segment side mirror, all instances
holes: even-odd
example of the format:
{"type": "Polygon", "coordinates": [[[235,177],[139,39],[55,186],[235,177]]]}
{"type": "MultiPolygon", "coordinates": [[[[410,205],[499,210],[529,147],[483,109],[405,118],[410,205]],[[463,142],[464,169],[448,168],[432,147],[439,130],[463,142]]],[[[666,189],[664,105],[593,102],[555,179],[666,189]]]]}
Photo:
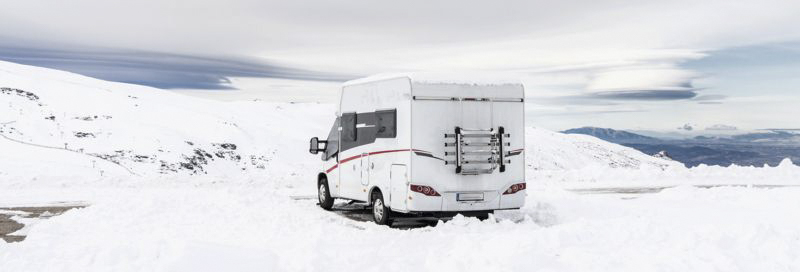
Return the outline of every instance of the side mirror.
{"type": "Polygon", "coordinates": [[[319,151],[318,146],[319,144],[318,137],[314,137],[310,139],[310,143],[309,152],[312,154],[318,154],[319,151]]]}
{"type": "Polygon", "coordinates": [[[328,144],[327,143],[327,141],[321,141],[317,138],[319,137],[314,137],[310,139],[310,143],[309,152],[312,154],[318,154],[320,150],[321,151],[323,151],[325,150],[324,146],[323,148],[320,148],[320,143],[328,144]]]}

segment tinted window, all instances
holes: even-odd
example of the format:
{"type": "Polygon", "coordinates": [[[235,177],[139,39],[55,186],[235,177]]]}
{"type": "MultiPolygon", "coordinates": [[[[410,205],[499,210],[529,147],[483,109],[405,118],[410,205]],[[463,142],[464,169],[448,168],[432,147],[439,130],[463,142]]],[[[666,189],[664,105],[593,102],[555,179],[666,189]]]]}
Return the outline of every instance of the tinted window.
{"type": "Polygon", "coordinates": [[[339,150],[339,131],[338,131],[340,120],[341,119],[337,118],[330,131],[327,138],[327,142],[326,149],[323,155],[323,160],[327,161],[329,159],[337,154],[339,150]]]}
{"type": "Polygon", "coordinates": [[[377,120],[377,131],[376,138],[396,138],[396,110],[382,110],[376,112],[377,120]]]}
{"type": "Polygon", "coordinates": [[[349,142],[355,142],[357,133],[356,126],[357,122],[356,113],[346,113],[342,115],[341,120],[342,129],[341,133],[342,141],[349,142]]]}

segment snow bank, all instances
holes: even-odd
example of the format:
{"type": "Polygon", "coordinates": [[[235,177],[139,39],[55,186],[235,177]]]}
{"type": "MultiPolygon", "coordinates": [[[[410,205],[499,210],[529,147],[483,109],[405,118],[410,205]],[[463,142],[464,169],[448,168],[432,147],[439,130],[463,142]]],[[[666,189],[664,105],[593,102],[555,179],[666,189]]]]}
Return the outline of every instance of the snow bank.
{"type": "Polygon", "coordinates": [[[349,270],[382,271],[678,271],[720,270],[731,271],[791,271],[800,269],[798,214],[784,212],[786,208],[800,206],[800,189],[765,190],[741,188],[697,189],[679,188],[627,200],[614,196],[595,196],[577,195],[554,189],[529,190],[528,204],[521,210],[497,212],[497,222],[458,217],[439,226],[405,230],[356,221],[319,209],[313,200],[294,201],[267,188],[226,186],[210,188],[158,188],[39,191],[35,194],[87,198],[94,204],[39,223],[30,230],[28,239],[22,243],[0,244],[0,268],[4,271],[211,271],[227,270],[248,271],[334,271],[349,270]]]}

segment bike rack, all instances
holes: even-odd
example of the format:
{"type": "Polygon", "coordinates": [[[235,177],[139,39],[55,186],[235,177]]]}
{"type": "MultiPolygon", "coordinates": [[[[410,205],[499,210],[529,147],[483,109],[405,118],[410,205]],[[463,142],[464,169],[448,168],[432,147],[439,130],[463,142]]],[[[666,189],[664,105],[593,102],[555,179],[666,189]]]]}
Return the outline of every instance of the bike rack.
{"type": "Polygon", "coordinates": [[[505,171],[505,165],[510,163],[510,160],[504,159],[507,155],[504,148],[510,146],[510,143],[503,140],[510,137],[510,134],[506,134],[504,129],[501,125],[496,132],[493,128],[487,129],[466,129],[459,127],[455,127],[453,134],[445,134],[445,145],[446,149],[454,148],[454,151],[445,151],[445,157],[454,157],[454,160],[445,160],[445,165],[456,165],[455,171],[457,174],[468,175],[488,174],[493,173],[495,169],[499,168],[501,173],[505,171]],[[454,142],[447,142],[450,138],[454,139],[454,142]]]}

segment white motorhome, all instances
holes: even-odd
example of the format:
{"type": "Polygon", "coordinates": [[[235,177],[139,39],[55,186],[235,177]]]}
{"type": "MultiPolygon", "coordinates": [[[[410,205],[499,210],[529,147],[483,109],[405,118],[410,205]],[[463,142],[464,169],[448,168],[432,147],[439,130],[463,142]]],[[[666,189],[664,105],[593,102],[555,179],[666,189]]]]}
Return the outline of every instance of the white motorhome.
{"type": "Polygon", "coordinates": [[[320,154],[324,165],[316,180],[320,207],[331,210],[334,199],[347,199],[371,204],[374,221],[379,224],[390,224],[398,216],[419,216],[448,217],[458,213],[485,218],[495,210],[518,209],[524,204],[526,184],[524,166],[524,87],[519,81],[496,80],[460,80],[445,76],[429,74],[379,75],[347,82],[341,88],[339,107],[335,121],[326,140],[310,139],[310,153],[320,154]]]}

